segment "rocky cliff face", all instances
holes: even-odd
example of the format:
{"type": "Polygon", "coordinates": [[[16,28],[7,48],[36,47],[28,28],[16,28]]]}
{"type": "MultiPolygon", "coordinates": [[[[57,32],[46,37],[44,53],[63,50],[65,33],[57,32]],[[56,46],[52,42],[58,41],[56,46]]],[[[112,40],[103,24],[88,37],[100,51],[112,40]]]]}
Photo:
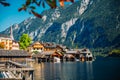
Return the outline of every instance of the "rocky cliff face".
{"type": "MultiPolygon", "coordinates": [[[[31,18],[25,20],[19,24],[15,24],[12,26],[14,34],[15,39],[19,41],[19,37],[24,33],[28,33],[31,38],[35,41],[54,42],[64,44],[70,47],[87,47],[91,48],[102,47],[102,48],[107,47],[120,47],[119,45],[120,43],[120,13],[119,15],[120,9],[120,4],[119,6],[120,1],[119,0],[113,1],[115,0],[81,0],[77,2],[76,2],[73,4],[63,8],[58,7],[58,8],[45,11],[42,13],[43,17],[42,19],[35,18],[31,17],[31,18]]],[[[1,33],[7,34],[10,32],[10,28],[9,28],[2,32],[1,33]]]]}

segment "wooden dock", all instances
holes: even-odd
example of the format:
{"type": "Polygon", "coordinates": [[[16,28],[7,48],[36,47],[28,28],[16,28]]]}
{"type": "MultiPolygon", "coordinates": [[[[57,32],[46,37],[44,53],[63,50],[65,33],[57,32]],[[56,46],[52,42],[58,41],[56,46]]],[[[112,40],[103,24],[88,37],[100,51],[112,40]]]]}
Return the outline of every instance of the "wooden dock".
{"type": "Polygon", "coordinates": [[[0,79],[1,80],[23,80],[21,79],[16,79],[13,78],[9,79],[0,79]]]}
{"type": "MultiPolygon", "coordinates": [[[[21,64],[13,61],[8,60],[10,61],[7,61],[4,63],[5,67],[0,67],[0,72],[6,73],[5,74],[5,75],[7,74],[11,74],[11,77],[9,76],[5,78],[1,79],[0,80],[24,80],[25,77],[25,80],[27,79],[28,80],[34,80],[33,74],[34,70],[34,68],[30,67],[25,64],[21,64]]],[[[2,62],[2,64],[3,64],[3,63],[2,62]]]]}
{"type": "Polygon", "coordinates": [[[24,67],[28,67],[24,64],[21,64],[10,60],[6,62],[14,65],[17,67],[23,68],[24,67]]]}
{"type": "Polygon", "coordinates": [[[0,71],[34,71],[34,68],[0,68],[0,71]]]}

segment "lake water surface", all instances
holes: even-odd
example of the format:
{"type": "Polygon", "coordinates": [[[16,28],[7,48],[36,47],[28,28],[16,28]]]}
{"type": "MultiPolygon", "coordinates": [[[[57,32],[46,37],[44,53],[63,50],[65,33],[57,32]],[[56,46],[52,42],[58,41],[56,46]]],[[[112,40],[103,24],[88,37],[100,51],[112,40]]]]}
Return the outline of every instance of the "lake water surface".
{"type": "Polygon", "coordinates": [[[0,73],[0,78],[3,78],[3,76],[1,72],[0,73]]]}
{"type": "Polygon", "coordinates": [[[55,63],[38,63],[40,64],[34,63],[33,67],[34,66],[35,68],[35,74],[34,76],[35,80],[120,80],[120,58],[97,58],[96,60],[92,62],[93,61],[89,62],[71,62],[55,63]]]}

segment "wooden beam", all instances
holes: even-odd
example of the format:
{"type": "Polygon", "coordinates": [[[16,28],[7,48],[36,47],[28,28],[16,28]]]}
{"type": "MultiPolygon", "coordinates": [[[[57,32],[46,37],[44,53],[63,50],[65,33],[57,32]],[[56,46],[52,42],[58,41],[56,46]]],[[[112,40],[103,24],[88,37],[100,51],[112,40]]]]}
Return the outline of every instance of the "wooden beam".
{"type": "Polygon", "coordinates": [[[34,71],[34,68],[0,68],[0,71],[34,71]]]}

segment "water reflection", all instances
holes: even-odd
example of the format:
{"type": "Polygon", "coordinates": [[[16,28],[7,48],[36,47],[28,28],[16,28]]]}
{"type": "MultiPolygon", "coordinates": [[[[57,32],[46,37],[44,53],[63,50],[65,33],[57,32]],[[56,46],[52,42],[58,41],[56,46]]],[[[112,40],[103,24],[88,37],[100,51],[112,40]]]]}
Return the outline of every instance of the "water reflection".
{"type": "Polygon", "coordinates": [[[88,61],[90,62],[86,62],[86,66],[87,74],[87,80],[93,80],[93,72],[92,61],[88,61]]]}
{"type": "Polygon", "coordinates": [[[120,57],[119,59],[113,58],[109,58],[105,59],[100,59],[93,62],[71,62],[55,63],[32,63],[32,65],[35,69],[34,76],[34,80],[120,80],[120,57]]]}
{"type": "Polygon", "coordinates": [[[44,77],[44,70],[43,72],[44,68],[44,63],[39,63],[41,64],[36,63],[32,63],[33,66],[35,70],[34,73],[34,80],[45,80],[44,77]]]}
{"type": "Polygon", "coordinates": [[[34,79],[37,80],[93,80],[93,75],[92,62],[66,62],[62,63],[32,63],[33,67],[35,68],[35,72],[34,77],[35,75],[34,79]]]}

